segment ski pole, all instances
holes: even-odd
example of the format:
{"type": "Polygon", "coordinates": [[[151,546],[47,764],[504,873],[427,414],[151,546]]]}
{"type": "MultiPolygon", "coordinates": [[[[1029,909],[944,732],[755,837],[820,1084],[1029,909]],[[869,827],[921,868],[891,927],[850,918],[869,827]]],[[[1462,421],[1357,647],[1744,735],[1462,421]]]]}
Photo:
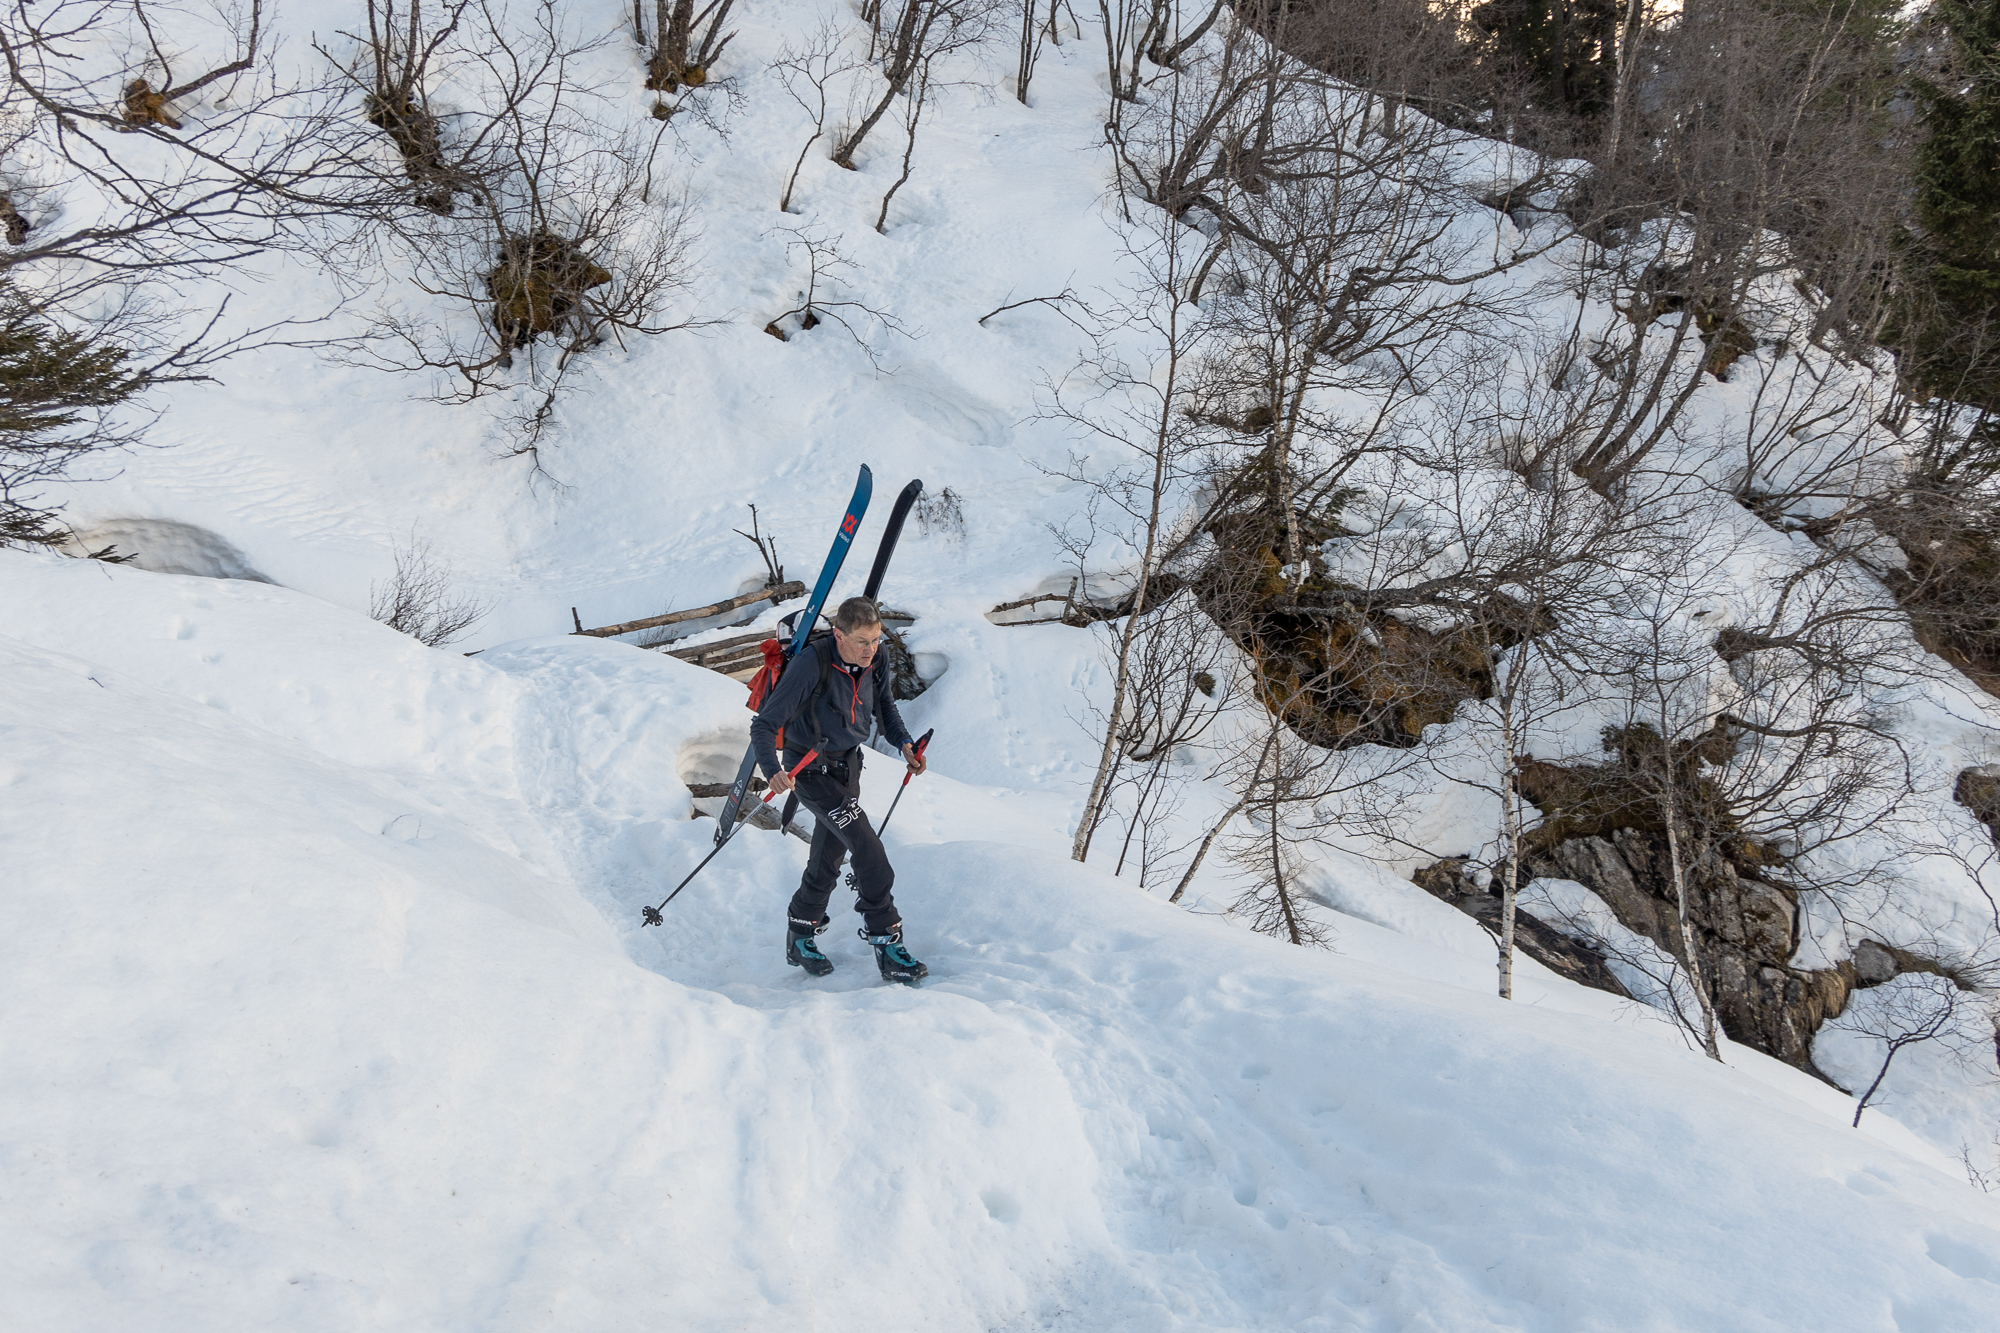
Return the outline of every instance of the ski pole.
{"type": "MultiPolygon", "coordinates": [[[[743,821],[739,821],[722,840],[658,906],[644,907],[642,915],[642,927],[663,923],[662,911],[728,843],[743,825],[743,821]]],[[[810,750],[787,774],[793,778],[817,757],[817,750],[810,750]]],[[[768,803],[776,791],[769,788],[760,799],[760,804],[768,803]]]]}
{"type": "MultiPolygon", "coordinates": [[[[906,769],[906,773],[889,810],[885,815],[882,825],[877,831],[878,835],[885,830],[905,789],[915,772],[906,769]]],[[[926,731],[914,746],[914,756],[921,759],[934,732],[933,728],[926,731]]]]}

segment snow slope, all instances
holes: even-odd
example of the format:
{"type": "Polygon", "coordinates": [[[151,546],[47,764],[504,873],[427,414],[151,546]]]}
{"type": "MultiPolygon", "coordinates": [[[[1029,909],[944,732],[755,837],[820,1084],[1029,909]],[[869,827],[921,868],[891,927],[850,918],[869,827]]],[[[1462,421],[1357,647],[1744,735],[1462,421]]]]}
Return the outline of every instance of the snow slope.
{"type": "MultiPolygon", "coordinates": [[[[979,325],[979,317],[1010,300],[1117,285],[1124,270],[1104,191],[1110,182],[1099,120],[1101,51],[1074,40],[1045,53],[1029,107],[996,88],[1001,50],[961,58],[919,136],[913,179],[896,197],[885,236],[872,230],[881,197],[900,171],[901,135],[885,122],[848,172],[809,152],[789,214],[776,205],[811,127],[767,65],[825,18],[847,33],[853,59],[866,55],[866,28],[846,5],[825,0],[739,0],[724,75],[741,97],[707,90],[728,137],[677,116],[660,167],[691,208],[696,239],[689,291],[675,311],[705,322],[697,330],[595,349],[541,464],[499,456],[509,440],[492,401],[460,409],[423,401],[429,380],[352,367],[308,349],[277,348],[226,365],[222,383],[165,389],[151,444],[65,489],[69,519],[86,531],[165,519],[220,533],[248,566],[274,581],[359,610],[392,567],[391,547],[414,532],[454,563],[465,589],[496,604],[465,647],[569,629],[571,606],[592,626],[709,602],[763,582],[763,565],[735,529],[754,501],[792,576],[810,578],[827,540],[829,495],[836,512],[861,462],[875,468],[884,501],[910,476],[964,496],[967,537],[900,566],[895,601],[909,609],[1019,597],[1062,568],[1044,526],[1077,489],[1036,469],[1065,462],[1074,442],[1059,424],[1034,419],[1037,387],[1074,365],[1083,335],[1049,306],[1028,306],[979,325]],[[848,311],[867,349],[832,322],[782,343],[762,330],[798,302],[807,277],[800,234],[830,238],[844,261],[820,295],[893,313],[904,333],[848,311]]],[[[622,30],[630,5],[594,0],[564,8],[576,31],[614,35],[578,75],[618,90],[610,108],[648,125],[641,55],[622,30]]],[[[276,255],[240,274],[229,317],[249,328],[332,302],[333,286],[307,265],[276,255]]],[[[345,5],[294,3],[284,17],[294,41],[352,27],[345,5]]],[[[380,284],[330,331],[353,331],[374,300],[421,301],[403,274],[382,274],[380,284]]],[[[182,542],[178,533],[119,543],[127,553],[182,542]]],[[[472,312],[432,302],[425,313],[462,321],[472,312]]]]}
{"type": "Polygon", "coordinates": [[[811,985],[781,962],[777,922],[804,847],[754,830],[674,904],[665,930],[638,930],[635,908],[707,847],[673,766],[689,744],[744,717],[730,681],[620,645],[554,638],[457,659],[285,590],[6,555],[5,598],[5,924],[0,931],[0,1278],[13,1328],[381,1328],[1796,1329],[1970,1330],[2000,1317],[2000,1208],[1934,1166],[1839,1124],[1837,1108],[1762,1087],[1600,1013],[1565,1012],[1534,979],[1512,1006],[1482,994],[1484,963],[1429,949],[1444,987],[1371,960],[1373,932],[1357,922],[1343,955],[1300,950],[1165,906],[1062,856],[1062,837],[1014,799],[942,778],[918,783],[891,833],[913,942],[935,979],[916,992],[874,983],[859,943],[832,936],[833,984],[811,985]]]}
{"type": "MultiPolygon", "coordinates": [[[[765,66],[825,15],[860,33],[845,6],[739,0],[728,139],[677,118],[676,169],[703,236],[689,306],[709,327],[595,352],[540,474],[508,457],[492,413],[411,400],[421,385],[278,348],[169,393],[156,444],[66,491],[71,517],[159,565],[237,576],[224,582],[1,553],[0,912],[0,1309],[33,1330],[287,1328],[1853,1329],[1976,1330],[2000,1317],[2000,1207],[1965,1184],[1950,1155],[1993,1105],[1990,1087],[1909,1059],[1890,1110],[1847,1130],[1851,1101],[1742,1049],[1725,1069],[1691,1055],[1653,1013],[1521,967],[1517,1003],[1492,999],[1492,945],[1471,921],[1367,861],[1330,855],[1307,879],[1339,936],[1330,954],[1270,943],[1215,915],[1234,887],[1218,856],[1182,912],[1064,854],[1093,755],[1085,712],[1107,690],[1096,638],[1062,627],[996,628],[986,607],[1068,582],[1050,527],[1075,515],[1074,436],[1035,408],[1076,359],[1082,335],[1047,305],[981,314],[1073,285],[1096,299],[1126,276],[1099,125],[1104,91],[1095,31],[1044,53],[1027,107],[1002,85],[1002,51],[957,62],[882,236],[871,225],[901,148],[885,126],[850,174],[809,153],[794,215],[774,206],[808,129],[765,66]],[[840,971],[812,987],[779,961],[778,922],[804,847],[749,831],[647,931],[637,917],[709,849],[684,787],[742,749],[741,687],[625,645],[540,636],[709,601],[762,581],[739,526],[754,501],[793,577],[809,577],[856,466],[869,462],[884,498],[912,474],[964,498],[964,531],[912,524],[889,591],[945,674],[907,713],[940,729],[933,776],[912,786],[890,837],[913,946],[935,977],[920,993],[881,988],[852,936],[828,936],[840,971]],[[494,612],[459,654],[425,649],[360,615],[408,535],[431,541],[494,612]],[[782,343],[761,332],[804,281],[792,227],[835,236],[852,264],[837,293],[893,312],[915,337],[863,323],[867,350],[830,325],[782,343]],[[1921,1139],[1890,1116],[1944,1087],[1960,1100],[1911,1115],[1921,1139]]],[[[243,278],[232,312],[255,324],[324,296],[322,278],[276,258],[243,278]]],[[[1922,715],[1943,819],[1953,764],[1985,761],[1979,725],[1940,705],[1922,715]]],[[[1411,832],[1441,854],[1474,847],[1491,821],[1445,790],[1411,832]]],[[[613,42],[597,58],[643,119],[635,49],[613,42]]],[[[1740,387],[1708,385],[1690,419],[1713,426],[1742,408],[1740,387]]],[[[297,5],[292,35],[348,23],[342,6],[297,5]]],[[[626,7],[594,0],[569,12],[609,31],[626,7]]],[[[1744,518],[1758,556],[1780,561],[1786,541],[1744,518]]],[[[1925,929],[1965,906],[1940,880],[1925,929]]],[[[1229,800],[1197,785],[1189,826],[1229,800]]],[[[877,768],[866,797],[879,813],[892,788],[877,768]]]]}

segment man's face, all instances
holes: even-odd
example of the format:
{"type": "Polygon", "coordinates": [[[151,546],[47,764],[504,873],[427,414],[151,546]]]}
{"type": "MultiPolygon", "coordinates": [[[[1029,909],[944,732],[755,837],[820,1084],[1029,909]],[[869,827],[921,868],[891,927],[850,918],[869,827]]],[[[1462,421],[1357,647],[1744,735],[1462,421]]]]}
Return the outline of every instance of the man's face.
{"type": "Polygon", "coordinates": [[[835,627],[833,631],[841,658],[851,665],[863,667],[871,666],[883,640],[883,627],[879,622],[871,625],[858,626],[851,632],[835,627]]]}

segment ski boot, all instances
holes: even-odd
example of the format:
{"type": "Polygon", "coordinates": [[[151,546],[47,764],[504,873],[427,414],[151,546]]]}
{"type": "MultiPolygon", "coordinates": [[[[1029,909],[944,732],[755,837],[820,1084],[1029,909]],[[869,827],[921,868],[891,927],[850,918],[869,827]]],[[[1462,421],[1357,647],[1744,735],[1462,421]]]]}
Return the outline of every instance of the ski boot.
{"type": "Polygon", "coordinates": [[[786,961],[790,965],[804,968],[808,974],[816,977],[828,975],[834,970],[834,964],[819,949],[815,937],[830,927],[830,916],[823,916],[816,922],[804,922],[788,917],[786,948],[786,961]]]}
{"type": "Polygon", "coordinates": [[[865,928],[857,931],[858,935],[873,947],[882,979],[913,985],[928,975],[928,967],[913,957],[902,943],[902,926],[899,922],[888,934],[870,935],[865,928]]]}

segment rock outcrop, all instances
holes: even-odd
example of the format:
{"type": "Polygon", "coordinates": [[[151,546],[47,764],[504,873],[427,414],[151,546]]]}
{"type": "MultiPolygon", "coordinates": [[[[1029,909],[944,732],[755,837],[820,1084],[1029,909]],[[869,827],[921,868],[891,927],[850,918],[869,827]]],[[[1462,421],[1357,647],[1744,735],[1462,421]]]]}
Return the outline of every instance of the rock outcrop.
{"type": "MultiPolygon", "coordinates": [[[[1797,896],[1794,890],[1757,879],[1732,859],[1710,849],[1687,866],[1689,934],[1723,1030],[1732,1039],[1824,1079],[1811,1060],[1811,1042],[1820,1025],[1840,1012],[1856,983],[1851,962],[1828,969],[1801,969],[1790,965],[1797,943],[1797,896]]],[[[1687,965],[1687,943],[1681,934],[1664,833],[1621,826],[1608,835],[1570,838],[1529,859],[1526,868],[1530,876],[1571,879],[1584,885],[1600,896],[1622,923],[1687,965]]]]}
{"type": "MultiPolygon", "coordinates": [[[[1517,911],[1515,922],[1515,944],[1525,954],[1557,974],[1575,982],[1625,998],[1633,998],[1609,968],[1603,955],[1526,913],[1517,911]]],[[[1501,928],[1502,899],[1496,884],[1482,887],[1467,873],[1463,858],[1448,858],[1416,872],[1414,879],[1419,886],[1477,920],[1497,938],[1501,928]]]]}

